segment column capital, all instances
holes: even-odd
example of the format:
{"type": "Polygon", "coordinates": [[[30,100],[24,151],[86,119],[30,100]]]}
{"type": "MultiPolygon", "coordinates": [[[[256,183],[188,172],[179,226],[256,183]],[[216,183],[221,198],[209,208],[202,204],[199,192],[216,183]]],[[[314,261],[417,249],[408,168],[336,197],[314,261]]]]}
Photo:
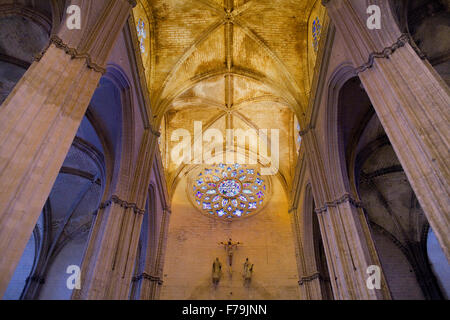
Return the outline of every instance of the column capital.
{"type": "Polygon", "coordinates": [[[71,16],[66,13],[63,18],[56,36],[51,42],[59,44],[59,48],[63,49],[74,58],[78,58],[85,57],[89,63],[88,66],[92,66],[103,71],[106,67],[106,63],[114,44],[130,14],[131,10],[136,4],[136,0],[117,0],[113,1],[105,0],[96,0],[94,5],[94,1],[81,0],[70,0],[68,5],[74,4],[78,6],[81,10],[80,14],[81,18],[81,29],[69,29],[65,22],[71,16]]]}
{"type": "Polygon", "coordinates": [[[160,285],[162,285],[164,281],[158,276],[152,275],[145,272],[143,272],[143,273],[137,276],[133,277],[132,281],[139,281],[143,279],[144,279],[148,280],[152,282],[156,282],[160,285]]]}
{"type": "Polygon", "coordinates": [[[321,275],[319,275],[321,274],[317,271],[312,274],[307,276],[302,276],[298,282],[299,285],[303,285],[306,282],[310,282],[316,279],[319,279],[321,275]]]}
{"type": "Polygon", "coordinates": [[[325,204],[321,207],[315,209],[315,213],[320,214],[325,212],[331,207],[335,207],[343,203],[348,203],[352,205],[356,208],[360,208],[363,206],[361,202],[355,199],[351,194],[347,193],[342,196],[332,201],[325,202],[325,204]]]}
{"type": "Polygon", "coordinates": [[[381,52],[373,52],[369,54],[368,61],[365,63],[356,68],[355,69],[355,74],[359,74],[373,67],[376,58],[377,59],[389,59],[390,56],[398,49],[405,46],[408,43],[410,43],[410,36],[407,34],[403,33],[398,39],[397,41],[390,46],[389,47],[385,47],[381,52]]]}
{"type": "Polygon", "coordinates": [[[35,61],[40,61],[48,49],[52,44],[56,47],[62,50],[67,54],[71,56],[72,59],[85,59],[87,67],[103,75],[107,72],[105,68],[93,62],[90,53],[79,53],[76,48],[72,48],[67,45],[61,38],[56,35],[52,35],[49,40],[49,42],[45,49],[36,55],[34,58],[35,61]]]}
{"type": "Polygon", "coordinates": [[[126,209],[130,209],[129,208],[133,209],[134,213],[142,215],[145,214],[145,210],[139,208],[136,203],[132,203],[121,199],[117,196],[113,195],[110,199],[102,203],[99,207],[99,209],[104,209],[108,207],[113,203],[117,204],[122,207],[126,209]]]}
{"type": "Polygon", "coordinates": [[[351,58],[355,66],[360,66],[364,64],[369,60],[369,62],[379,55],[383,55],[385,51],[392,47],[401,39],[400,44],[404,44],[405,39],[402,35],[393,11],[388,1],[384,0],[372,0],[362,4],[360,0],[338,0],[340,1],[323,0],[322,4],[327,7],[328,14],[339,32],[342,36],[345,43],[348,48],[352,48],[349,52],[351,58]],[[379,25],[372,26],[370,21],[375,20],[379,22],[379,25]],[[371,6],[378,8],[375,12],[369,10],[371,6]]]}

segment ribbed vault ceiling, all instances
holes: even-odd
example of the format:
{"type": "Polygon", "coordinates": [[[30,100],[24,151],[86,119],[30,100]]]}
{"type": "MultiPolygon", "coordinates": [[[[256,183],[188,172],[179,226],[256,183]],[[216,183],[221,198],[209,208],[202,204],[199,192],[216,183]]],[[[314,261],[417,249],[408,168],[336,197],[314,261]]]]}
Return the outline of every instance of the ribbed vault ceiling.
{"type": "MultiPolygon", "coordinates": [[[[316,0],[143,0],[135,11],[135,16],[145,12],[149,21],[149,58],[144,62],[148,75],[148,83],[155,123],[159,125],[164,120],[165,135],[170,140],[171,130],[182,128],[193,131],[193,121],[203,121],[203,128],[216,128],[223,131],[230,128],[280,129],[281,170],[287,181],[295,161],[295,137],[293,125],[294,114],[300,115],[306,108],[309,82],[307,59],[308,20],[316,0]]],[[[177,168],[169,163],[165,170],[175,173],[177,168]]],[[[171,147],[169,142],[166,147],[171,147]]]]}

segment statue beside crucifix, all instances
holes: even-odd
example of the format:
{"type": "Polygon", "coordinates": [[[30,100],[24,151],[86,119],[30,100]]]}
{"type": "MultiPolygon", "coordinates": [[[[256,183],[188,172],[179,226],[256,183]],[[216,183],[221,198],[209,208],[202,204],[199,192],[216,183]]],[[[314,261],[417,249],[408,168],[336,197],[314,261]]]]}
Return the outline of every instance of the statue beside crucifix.
{"type": "Polygon", "coordinates": [[[249,258],[246,258],[246,260],[244,264],[244,270],[243,275],[244,281],[244,285],[249,286],[250,283],[252,278],[253,270],[254,265],[253,264],[249,262],[249,258]]]}
{"type": "Polygon", "coordinates": [[[212,269],[212,280],[214,285],[217,286],[218,282],[219,283],[222,271],[222,265],[218,258],[215,258],[217,259],[213,262],[212,269]]]}
{"type": "Polygon", "coordinates": [[[226,251],[228,259],[228,264],[231,270],[232,263],[232,260],[234,252],[238,245],[242,245],[242,243],[238,242],[233,242],[231,238],[227,241],[218,243],[221,245],[224,245],[224,247],[226,251]]]}

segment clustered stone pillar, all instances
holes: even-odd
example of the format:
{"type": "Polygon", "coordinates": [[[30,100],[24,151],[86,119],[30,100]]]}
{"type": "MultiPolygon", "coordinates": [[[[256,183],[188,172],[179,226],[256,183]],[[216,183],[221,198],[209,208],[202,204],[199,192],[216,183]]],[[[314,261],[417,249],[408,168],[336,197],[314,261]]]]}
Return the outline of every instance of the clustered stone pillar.
{"type": "Polygon", "coordinates": [[[408,35],[400,33],[388,0],[363,1],[359,0],[323,0],[333,22],[345,41],[346,47],[351,48],[348,52],[368,95],[401,163],[411,185],[448,259],[450,260],[450,203],[449,180],[450,174],[449,139],[450,91],[447,85],[427,61],[421,59],[410,44],[408,35]],[[367,12],[368,4],[380,7],[381,29],[368,29],[367,20],[370,16],[367,12]]]}
{"type": "Polygon", "coordinates": [[[81,29],[68,30],[64,19],[58,33],[52,37],[49,45],[38,61],[34,62],[5,101],[0,107],[0,179],[2,186],[0,196],[0,298],[4,295],[10,280],[19,261],[78,129],[93,94],[101,77],[110,52],[130,13],[133,1],[121,0],[114,1],[102,0],[91,1],[85,0],[72,0],[69,4],[79,5],[81,12],[81,29]]]}
{"type": "Polygon", "coordinates": [[[168,237],[168,230],[171,212],[170,208],[165,208],[162,217],[157,248],[148,248],[147,251],[145,265],[143,274],[138,276],[137,281],[142,281],[140,288],[139,297],[140,300],[154,300],[159,298],[160,290],[163,283],[163,267],[168,237]]]}
{"type": "MultiPolygon", "coordinates": [[[[303,300],[322,300],[323,296],[322,292],[316,264],[314,260],[314,256],[308,255],[305,254],[305,245],[304,241],[305,237],[302,237],[303,232],[299,230],[305,230],[305,228],[301,228],[301,215],[305,216],[306,213],[303,213],[303,208],[307,207],[304,205],[302,210],[294,206],[289,210],[291,221],[292,230],[295,242],[295,246],[299,278],[298,285],[299,283],[300,299],[303,300]]],[[[303,217],[303,219],[302,225],[306,224],[303,217]]]]}
{"type": "Polygon", "coordinates": [[[308,152],[307,160],[311,176],[313,193],[316,205],[315,214],[317,214],[329,271],[335,300],[349,300],[362,299],[366,300],[389,299],[390,297],[384,277],[381,274],[381,290],[374,290],[367,287],[367,267],[380,264],[367,228],[367,222],[364,217],[357,209],[356,201],[352,199],[351,194],[345,194],[337,198],[330,184],[337,183],[333,179],[327,176],[323,158],[318,147],[314,129],[309,129],[304,135],[305,148],[308,152]]]}
{"type": "Polygon", "coordinates": [[[99,209],[83,262],[81,273],[81,288],[73,292],[72,299],[103,300],[129,300],[130,288],[132,281],[144,212],[144,207],[147,199],[153,163],[158,144],[158,134],[150,129],[146,129],[143,136],[135,169],[129,175],[119,172],[120,177],[115,192],[108,201],[104,202],[99,209]]]}

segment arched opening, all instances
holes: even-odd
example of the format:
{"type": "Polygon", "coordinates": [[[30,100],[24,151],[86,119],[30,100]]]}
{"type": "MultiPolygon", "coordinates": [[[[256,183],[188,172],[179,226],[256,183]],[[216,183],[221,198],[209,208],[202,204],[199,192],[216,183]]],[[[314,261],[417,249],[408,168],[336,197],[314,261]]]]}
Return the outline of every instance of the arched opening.
{"type": "Polygon", "coordinates": [[[156,287],[158,285],[156,279],[156,274],[158,274],[157,265],[158,253],[159,245],[158,236],[160,236],[159,223],[161,219],[157,204],[158,198],[156,195],[155,187],[151,184],[149,187],[144,216],[142,224],[138,251],[135,264],[134,275],[132,282],[130,297],[135,300],[152,300],[157,298],[156,287]]]}
{"type": "MultiPolygon", "coordinates": [[[[33,269],[35,268],[37,261],[39,257],[40,246],[42,242],[41,237],[42,227],[42,223],[40,224],[38,223],[23,253],[18,265],[6,291],[3,298],[5,300],[18,300],[22,297],[24,290],[33,273],[33,269]]],[[[40,217],[39,221],[43,220],[40,217]]]]}
{"type": "Polygon", "coordinates": [[[147,199],[146,208],[143,219],[139,241],[134,267],[132,282],[130,290],[130,300],[140,300],[140,296],[142,287],[142,284],[145,280],[143,276],[145,269],[145,263],[147,247],[148,229],[149,214],[148,205],[149,199],[147,199]]]}
{"type": "MultiPolygon", "coordinates": [[[[325,300],[334,300],[333,292],[331,282],[327,261],[325,253],[323,240],[321,235],[320,226],[318,220],[317,215],[314,211],[312,214],[312,222],[314,245],[314,256],[320,283],[322,299],[325,300]]],[[[313,201],[313,206],[315,209],[315,205],[313,201]]]]}
{"type": "Polygon", "coordinates": [[[408,181],[407,177],[359,79],[355,77],[346,81],[339,93],[338,104],[338,123],[340,151],[345,159],[344,169],[349,175],[350,186],[355,192],[359,196],[382,267],[389,288],[393,299],[441,299],[442,295],[435,278],[429,266],[429,262],[426,253],[426,240],[423,236],[424,230],[428,230],[428,222],[422,210],[408,181]]]}
{"type": "Polygon", "coordinates": [[[49,216],[51,228],[47,230],[49,234],[46,249],[43,253],[39,266],[35,273],[34,277],[43,280],[39,283],[33,283],[27,289],[24,299],[67,300],[71,298],[72,289],[67,286],[67,279],[71,275],[67,273],[69,266],[80,267],[87,244],[91,228],[95,219],[95,215],[101,201],[106,183],[106,169],[104,155],[104,147],[92,123],[85,117],[80,126],[75,139],[68,153],[48,199],[51,212],[49,216]]]}
{"type": "Polygon", "coordinates": [[[65,272],[70,265],[80,266],[90,229],[104,190],[105,174],[103,147],[97,134],[89,120],[85,117],[81,124],[76,137],[69,151],[44,208],[43,213],[39,219],[31,239],[16,270],[16,276],[10,281],[10,287],[15,293],[10,292],[14,299],[70,299],[71,290],[66,287],[66,280],[69,275],[65,272]],[[29,273],[24,281],[20,282],[17,278],[23,278],[25,268],[29,273]],[[30,249],[33,242],[35,249],[30,249]],[[33,262],[29,271],[30,261],[33,262]]]}
{"type": "Polygon", "coordinates": [[[303,246],[305,262],[306,274],[301,280],[301,284],[307,286],[310,299],[334,300],[333,292],[327,260],[325,253],[324,244],[318,219],[318,215],[315,211],[316,207],[310,183],[306,186],[304,204],[301,214],[303,215],[303,246]],[[315,294],[317,291],[318,295],[315,294]]]}
{"type": "MultiPolygon", "coordinates": [[[[46,216],[49,227],[44,229],[43,239],[44,244],[34,270],[23,290],[22,299],[71,299],[72,289],[67,286],[66,280],[70,275],[66,273],[69,266],[81,266],[97,211],[106,192],[110,192],[118,182],[118,171],[124,158],[126,168],[132,164],[127,160],[131,155],[132,143],[124,143],[133,137],[133,129],[127,121],[133,121],[133,112],[127,112],[123,117],[123,105],[128,102],[129,94],[126,90],[127,86],[119,70],[112,66],[106,76],[102,78],[70,149],[68,153],[48,199],[49,212],[46,216]]],[[[24,267],[19,265],[19,269],[24,267]]]]}
{"type": "Polygon", "coordinates": [[[32,63],[34,62],[34,57],[42,51],[48,43],[52,24],[52,8],[49,2],[43,1],[35,3],[31,3],[26,6],[22,6],[16,3],[10,4],[0,4],[0,105],[1,105],[32,63]]]}

